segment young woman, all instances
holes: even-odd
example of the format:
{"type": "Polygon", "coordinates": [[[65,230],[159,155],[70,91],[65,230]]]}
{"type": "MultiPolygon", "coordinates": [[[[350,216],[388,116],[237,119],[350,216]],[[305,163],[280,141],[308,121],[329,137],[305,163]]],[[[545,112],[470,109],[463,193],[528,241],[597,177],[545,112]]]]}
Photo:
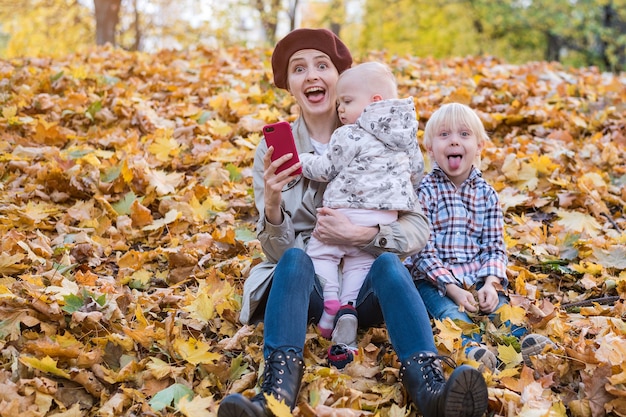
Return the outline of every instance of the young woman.
{"type": "MultiPolygon", "coordinates": [[[[293,174],[302,164],[298,164],[277,174],[276,169],[292,156],[286,155],[271,163],[273,149],[262,142],[257,149],[254,166],[254,187],[256,204],[260,216],[256,231],[268,261],[253,268],[244,286],[243,304],[240,318],[243,323],[264,322],[264,345],[265,367],[260,394],[250,399],[240,394],[227,395],[221,402],[217,417],[260,417],[272,414],[266,407],[265,395],[271,395],[294,409],[304,371],[303,350],[308,323],[318,322],[323,310],[322,288],[305,249],[312,234],[324,244],[356,245],[377,256],[353,306],[340,310],[335,327],[355,325],[357,314],[360,327],[386,324],[390,340],[401,363],[401,376],[405,387],[422,415],[438,417],[466,416],[479,417],[486,411],[488,398],[486,383],[481,373],[469,366],[458,366],[446,382],[434,342],[428,314],[410,275],[399,259],[424,248],[429,238],[428,222],[420,209],[400,213],[398,220],[390,224],[371,227],[353,225],[342,213],[321,206],[325,185],[293,174]]],[[[339,74],[351,66],[352,58],[348,48],[330,31],[323,29],[297,29],[278,42],[271,58],[275,85],[291,92],[300,107],[300,116],[292,125],[298,152],[323,152],[339,122],[336,111],[335,87],[339,74]]]]}

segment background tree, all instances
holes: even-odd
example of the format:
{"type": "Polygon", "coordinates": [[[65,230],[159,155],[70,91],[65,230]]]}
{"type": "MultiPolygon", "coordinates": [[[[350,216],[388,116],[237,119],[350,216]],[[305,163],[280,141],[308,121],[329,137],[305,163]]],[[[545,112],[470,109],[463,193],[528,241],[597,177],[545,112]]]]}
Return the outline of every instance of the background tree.
{"type": "Polygon", "coordinates": [[[121,5],[121,0],[94,0],[94,6],[96,25],[96,45],[103,45],[109,43],[116,46],[115,33],[119,20],[121,5]]]}

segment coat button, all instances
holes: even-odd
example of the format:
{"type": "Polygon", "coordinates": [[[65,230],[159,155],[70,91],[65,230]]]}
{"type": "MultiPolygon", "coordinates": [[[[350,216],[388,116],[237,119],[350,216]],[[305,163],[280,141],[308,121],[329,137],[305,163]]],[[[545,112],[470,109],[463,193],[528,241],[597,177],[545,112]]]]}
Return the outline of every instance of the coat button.
{"type": "Polygon", "coordinates": [[[382,247],[386,247],[387,243],[387,239],[383,237],[379,241],[379,245],[382,247]]]}

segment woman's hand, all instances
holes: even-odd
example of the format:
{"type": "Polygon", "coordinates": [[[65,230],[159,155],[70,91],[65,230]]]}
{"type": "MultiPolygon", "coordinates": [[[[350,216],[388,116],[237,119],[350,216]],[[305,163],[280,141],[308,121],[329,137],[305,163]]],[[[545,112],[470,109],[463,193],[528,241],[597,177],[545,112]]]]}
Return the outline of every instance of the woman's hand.
{"type": "Polygon", "coordinates": [[[345,244],[359,246],[363,246],[369,243],[379,231],[377,227],[358,226],[353,224],[344,214],[339,211],[329,208],[323,207],[317,210],[317,220],[313,235],[322,242],[326,244],[337,245],[341,245],[345,244]]]}
{"type": "Polygon", "coordinates": [[[283,220],[280,208],[282,197],[281,192],[285,185],[294,178],[291,174],[301,167],[301,163],[294,164],[293,166],[277,174],[276,171],[281,165],[293,157],[293,153],[286,154],[272,162],[271,159],[274,149],[271,145],[263,157],[264,165],[264,206],[266,220],[275,225],[281,224],[283,220]]]}
{"type": "Polygon", "coordinates": [[[454,301],[458,305],[463,307],[467,311],[473,313],[478,311],[478,304],[475,299],[472,293],[456,285],[451,283],[446,285],[446,295],[454,301]]]}

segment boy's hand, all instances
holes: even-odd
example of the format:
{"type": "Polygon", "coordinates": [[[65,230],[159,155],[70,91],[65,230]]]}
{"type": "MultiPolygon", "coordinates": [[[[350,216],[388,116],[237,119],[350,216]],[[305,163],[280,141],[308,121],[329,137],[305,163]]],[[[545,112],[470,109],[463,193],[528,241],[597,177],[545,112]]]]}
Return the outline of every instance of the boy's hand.
{"type": "Polygon", "coordinates": [[[475,299],[472,293],[466,290],[461,288],[454,284],[448,284],[446,287],[446,295],[454,301],[458,305],[462,307],[467,311],[473,313],[478,311],[478,304],[475,299]]]}
{"type": "Polygon", "coordinates": [[[499,279],[491,276],[487,278],[485,283],[481,289],[477,291],[479,306],[481,311],[485,313],[490,313],[494,312],[497,307],[499,303],[498,291],[495,286],[499,284],[499,279]]]}

